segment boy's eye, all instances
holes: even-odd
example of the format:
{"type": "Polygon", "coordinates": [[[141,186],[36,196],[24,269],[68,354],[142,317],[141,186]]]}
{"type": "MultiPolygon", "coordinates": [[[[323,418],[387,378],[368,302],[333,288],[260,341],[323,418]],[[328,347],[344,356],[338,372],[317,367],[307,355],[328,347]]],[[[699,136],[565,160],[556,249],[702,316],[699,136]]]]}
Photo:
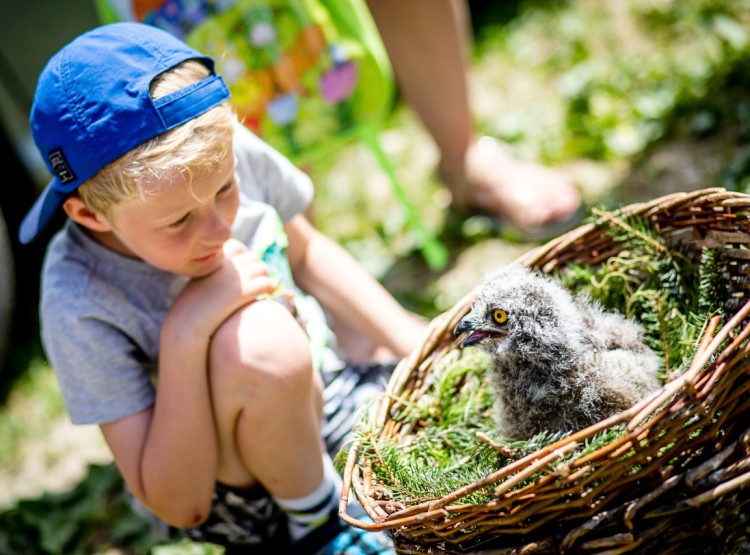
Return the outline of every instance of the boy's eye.
{"type": "Polygon", "coordinates": [[[504,310],[500,309],[495,309],[492,314],[494,321],[501,324],[505,323],[507,321],[508,317],[507,313],[504,310]]]}
{"type": "Polygon", "coordinates": [[[168,225],[169,228],[175,228],[179,227],[185,223],[188,219],[190,214],[188,213],[179,219],[173,222],[168,225]]]}
{"type": "Polygon", "coordinates": [[[229,181],[218,190],[217,195],[218,196],[222,195],[230,191],[234,188],[237,183],[236,176],[233,176],[229,181]]]}

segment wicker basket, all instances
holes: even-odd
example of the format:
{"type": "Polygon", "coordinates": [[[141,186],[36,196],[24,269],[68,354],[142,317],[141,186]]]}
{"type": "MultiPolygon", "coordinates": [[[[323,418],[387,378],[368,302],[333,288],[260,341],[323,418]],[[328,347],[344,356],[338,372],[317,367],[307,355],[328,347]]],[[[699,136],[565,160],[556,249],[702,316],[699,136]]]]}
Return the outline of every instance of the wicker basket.
{"type": "MultiPolygon", "coordinates": [[[[750,287],[750,195],[709,188],[691,193],[679,193],[624,208],[619,216],[639,215],[650,219],[668,243],[679,242],[694,250],[706,246],[722,250],[731,279],[730,295],[740,308],[719,327],[716,318],[710,323],[688,370],[650,397],[622,413],[573,434],[442,497],[409,506],[383,501],[368,462],[361,462],[358,443],[352,444],[346,464],[340,516],[352,525],[373,531],[392,530],[398,553],[647,553],[750,553],[744,542],[748,527],[746,510],[750,497],[750,343],[745,341],[750,332],[750,303],[745,303],[750,287]],[[577,445],[612,426],[626,424],[625,436],[592,453],[560,465],[552,465],[577,445]],[[364,522],[346,515],[350,487],[373,521],[364,522]],[[495,488],[495,499],[485,504],[467,504],[465,495],[490,485],[495,488]],[[543,476],[520,488],[516,485],[534,475],[543,476]]],[[[402,426],[388,417],[399,404],[417,399],[435,360],[459,347],[452,330],[469,310],[474,297],[472,293],[432,322],[421,348],[399,363],[385,392],[368,412],[379,434],[400,441],[402,426]]],[[[547,272],[570,263],[600,264],[623,248],[604,231],[612,225],[611,217],[582,226],[522,256],[515,262],[547,272]]]]}

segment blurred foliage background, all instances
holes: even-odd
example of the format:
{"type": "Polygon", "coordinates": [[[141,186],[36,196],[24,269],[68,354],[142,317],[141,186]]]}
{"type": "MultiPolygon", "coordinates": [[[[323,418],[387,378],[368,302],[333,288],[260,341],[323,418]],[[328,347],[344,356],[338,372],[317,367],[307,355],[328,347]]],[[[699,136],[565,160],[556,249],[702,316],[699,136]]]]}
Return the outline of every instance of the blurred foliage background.
{"type": "MultiPolygon", "coordinates": [[[[588,204],[611,208],[675,192],[717,186],[750,193],[750,0],[539,0],[490,2],[470,1],[475,37],[470,83],[478,129],[507,142],[517,156],[562,168],[575,178],[588,204]]],[[[122,483],[96,429],[70,427],[51,371],[37,342],[13,347],[24,366],[2,381],[0,400],[0,553],[135,553],[214,553],[222,550],[193,544],[156,542],[150,535],[147,524],[129,510],[122,496],[122,483]]],[[[383,144],[425,222],[451,251],[447,268],[430,271],[418,253],[418,245],[379,165],[365,146],[356,143],[308,168],[318,185],[312,214],[317,225],[347,248],[408,307],[432,317],[454,305],[492,266],[510,261],[534,245],[503,234],[480,216],[461,220],[448,211],[449,199],[433,173],[438,154],[413,114],[398,102],[381,133],[383,144]]]]}

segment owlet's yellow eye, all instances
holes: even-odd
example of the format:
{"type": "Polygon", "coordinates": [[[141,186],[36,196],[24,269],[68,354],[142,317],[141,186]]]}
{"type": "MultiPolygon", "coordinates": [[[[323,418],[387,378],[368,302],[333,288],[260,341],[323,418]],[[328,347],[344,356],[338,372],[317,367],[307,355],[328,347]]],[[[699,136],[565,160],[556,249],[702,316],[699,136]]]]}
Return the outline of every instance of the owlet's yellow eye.
{"type": "Polygon", "coordinates": [[[507,313],[504,310],[500,309],[495,309],[493,312],[493,319],[498,323],[502,324],[506,322],[508,317],[507,313]]]}

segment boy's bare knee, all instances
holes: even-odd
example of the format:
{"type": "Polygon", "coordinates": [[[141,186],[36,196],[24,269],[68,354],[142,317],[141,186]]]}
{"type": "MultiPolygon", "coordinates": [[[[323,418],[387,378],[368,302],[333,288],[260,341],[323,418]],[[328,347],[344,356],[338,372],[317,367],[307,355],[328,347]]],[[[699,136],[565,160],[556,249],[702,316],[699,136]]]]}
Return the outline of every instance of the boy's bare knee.
{"type": "Polygon", "coordinates": [[[252,394],[254,399],[268,402],[280,395],[287,397],[296,390],[309,391],[313,380],[312,359],[306,334],[286,308],[274,301],[259,301],[245,307],[238,311],[222,324],[212,338],[210,354],[210,367],[212,388],[226,388],[235,393],[252,394]]]}

